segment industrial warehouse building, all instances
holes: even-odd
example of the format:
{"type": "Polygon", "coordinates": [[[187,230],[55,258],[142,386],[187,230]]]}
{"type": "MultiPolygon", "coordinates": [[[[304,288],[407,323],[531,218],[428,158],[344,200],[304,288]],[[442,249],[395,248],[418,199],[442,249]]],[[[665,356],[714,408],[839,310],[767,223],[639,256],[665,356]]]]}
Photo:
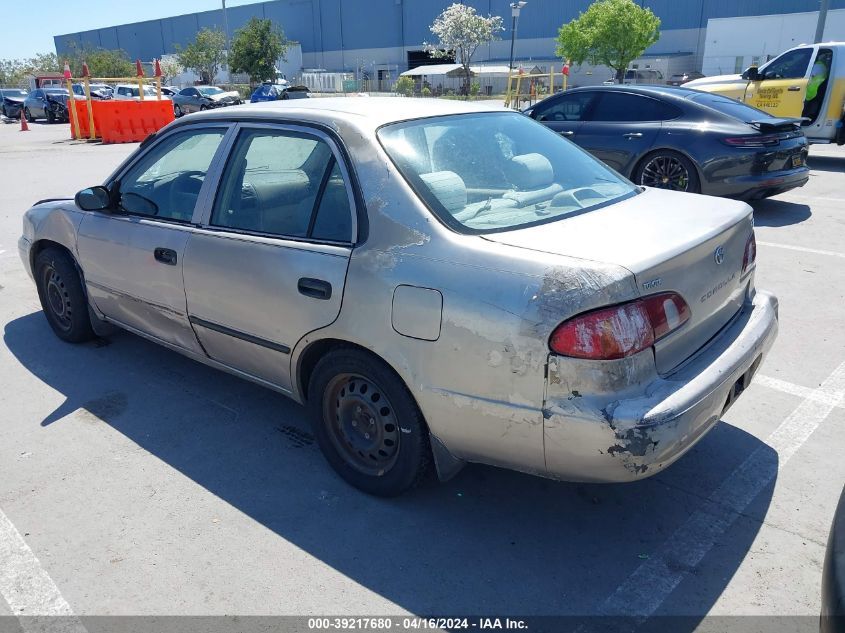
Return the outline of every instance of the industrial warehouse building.
{"type": "MultiPolygon", "coordinates": [[[[423,50],[423,43],[431,38],[429,27],[435,18],[453,0],[275,0],[226,8],[226,21],[221,9],[54,36],[56,50],[60,57],[74,47],[117,48],[125,50],[132,59],[151,60],[176,51],[177,45],[186,46],[204,26],[234,32],[254,16],[271,19],[281,26],[288,38],[300,44],[291,62],[301,64],[301,68],[364,74],[387,87],[400,73],[432,61],[423,50]]],[[[672,60],[684,60],[688,70],[702,70],[707,74],[733,73],[753,62],[764,61],[790,47],[813,39],[819,0],[637,0],[662,18],[661,38],[638,63],[639,67],[654,67],[672,60]]],[[[558,26],[573,19],[588,7],[591,0],[530,0],[522,10],[517,29],[516,59],[523,63],[553,65],[555,42],[558,26]]],[[[503,16],[506,29],[500,40],[480,48],[473,63],[500,65],[508,60],[511,34],[510,0],[466,0],[481,13],[503,16]]],[[[845,40],[845,0],[831,0],[825,40],[845,40]]],[[[594,73],[592,69],[573,69],[572,80],[581,84],[596,83],[608,78],[604,71],[594,73]]]]}

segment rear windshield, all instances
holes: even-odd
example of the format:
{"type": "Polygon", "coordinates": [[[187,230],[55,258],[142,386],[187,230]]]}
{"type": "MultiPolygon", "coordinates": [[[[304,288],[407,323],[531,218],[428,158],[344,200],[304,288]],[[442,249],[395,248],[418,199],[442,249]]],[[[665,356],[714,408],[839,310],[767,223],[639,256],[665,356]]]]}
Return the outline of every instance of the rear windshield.
{"type": "Polygon", "coordinates": [[[771,115],[765,112],[735,100],[721,95],[709,93],[695,93],[690,100],[712,108],[722,113],[740,120],[746,122],[754,121],[771,117],[771,115]]]}
{"type": "Polygon", "coordinates": [[[388,155],[419,196],[442,221],[456,230],[465,233],[485,233],[509,230],[547,222],[587,211],[636,194],[638,190],[634,185],[579,148],[546,127],[521,114],[511,112],[456,115],[430,118],[388,125],[379,130],[378,137],[388,155]]]}

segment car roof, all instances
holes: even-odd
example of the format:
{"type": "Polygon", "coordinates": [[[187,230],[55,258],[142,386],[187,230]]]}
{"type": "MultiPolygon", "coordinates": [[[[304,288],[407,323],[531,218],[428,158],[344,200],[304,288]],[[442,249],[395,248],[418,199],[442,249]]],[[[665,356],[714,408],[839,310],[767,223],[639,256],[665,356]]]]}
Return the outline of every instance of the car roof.
{"type": "Polygon", "coordinates": [[[439,99],[392,97],[327,97],[304,100],[268,101],[248,104],[233,108],[216,109],[193,114],[188,118],[178,120],[187,123],[195,123],[202,120],[267,119],[277,118],[281,120],[300,119],[332,126],[340,119],[373,128],[386,124],[408,120],[465,113],[494,112],[511,112],[495,102],[491,105],[439,99]]]}
{"type": "Polygon", "coordinates": [[[687,99],[701,92],[697,90],[692,89],[681,86],[659,85],[617,85],[607,86],[602,85],[581,87],[572,89],[571,92],[597,91],[608,92],[623,92],[634,93],[653,96],[666,96],[684,99],[687,99]]]}

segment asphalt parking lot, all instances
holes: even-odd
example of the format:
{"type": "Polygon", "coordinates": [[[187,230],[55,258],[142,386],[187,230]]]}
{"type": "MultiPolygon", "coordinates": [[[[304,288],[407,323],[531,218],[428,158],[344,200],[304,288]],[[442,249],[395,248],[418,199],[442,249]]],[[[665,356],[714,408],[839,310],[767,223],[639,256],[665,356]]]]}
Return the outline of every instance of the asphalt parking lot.
{"type": "Polygon", "coordinates": [[[70,196],[82,187],[100,183],[138,144],[102,146],[68,141],[68,125],[33,124],[26,134],[15,125],[0,125],[0,322],[0,615],[404,615],[686,615],[686,631],[703,615],[761,615],[806,616],[790,620],[801,630],[817,630],[822,562],[832,515],[845,479],[842,435],[845,422],[845,148],[812,147],[810,182],[803,188],[754,204],[758,246],[757,286],[774,292],[780,299],[780,336],[756,379],[722,422],[683,459],[657,476],[629,485],[590,485],[560,483],[484,466],[470,466],[446,485],[429,484],[396,500],[373,499],[344,484],[327,466],[313,440],[302,408],[278,394],[206,367],[125,332],[81,347],[62,343],[50,331],[17,253],[21,214],[37,199],[70,196]]]}

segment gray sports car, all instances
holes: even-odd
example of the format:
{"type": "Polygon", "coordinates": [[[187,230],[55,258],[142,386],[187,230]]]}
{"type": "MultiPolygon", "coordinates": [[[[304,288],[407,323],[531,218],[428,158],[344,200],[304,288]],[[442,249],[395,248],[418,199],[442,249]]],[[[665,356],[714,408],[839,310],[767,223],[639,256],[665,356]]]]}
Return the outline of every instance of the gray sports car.
{"type": "Polygon", "coordinates": [[[103,184],[80,191],[74,199],[39,202],[25,213],[19,255],[35,282],[48,324],[62,340],[79,343],[119,326],[202,362],[272,388],[308,406],[317,439],[329,463],[350,483],[373,494],[396,495],[421,481],[432,463],[443,480],[455,474],[465,462],[481,462],[567,480],[630,481],[656,473],[676,460],[709,431],[747,386],[777,334],[777,302],[773,295],[754,289],[755,247],[751,209],[745,203],[635,186],[571,143],[523,115],[500,108],[434,100],[359,99],[324,99],[257,104],[208,112],[177,120],[143,143],[103,184]]]}
{"type": "Polygon", "coordinates": [[[626,86],[583,87],[554,95],[526,110],[527,114],[587,150],[636,183],[652,187],[746,199],[768,197],[803,185],[809,180],[809,169],[806,165],[808,143],[801,129],[801,119],[782,119],[723,96],[689,89],[664,86],[626,86]]]}

